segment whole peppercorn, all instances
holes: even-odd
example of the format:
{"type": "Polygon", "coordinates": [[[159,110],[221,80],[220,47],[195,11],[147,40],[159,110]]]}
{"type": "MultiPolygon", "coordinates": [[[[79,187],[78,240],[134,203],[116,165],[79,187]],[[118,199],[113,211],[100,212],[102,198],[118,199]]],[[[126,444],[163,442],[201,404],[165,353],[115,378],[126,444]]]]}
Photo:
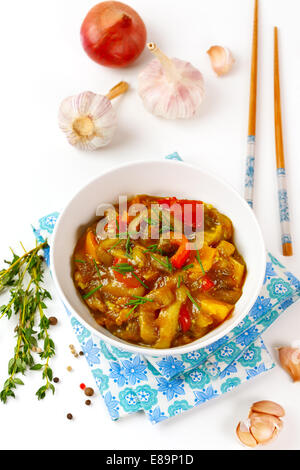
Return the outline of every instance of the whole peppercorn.
{"type": "Polygon", "coordinates": [[[94,395],[94,391],[93,388],[89,387],[85,388],[84,392],[86,396],[90,396],[90,397],[94,395]]]}
{"type": "Polygon", "coordinates": [[[49,321],[50,325],[54,326],[56,325],[58,321],[56,317],[52,316],[53,317],[49,317],[49,321]]]}
{"type": "Polygon", "coordinates": [[[86,400],[85,403],[88,407],[89,406],[91,405],[91,400],[86,400]]]}
{"type": "Polygon", "coordinates": [[[59,382],[59,378],[58,377],[54,377],[54,380],[53,378],[54,383],[58,383],[59,382]]]}
{"type": "Polygon", "coordinates": [[[79,353],[80,356],[83,356],[84,354],[83,350],[82,352],[81,350],[79,353]]]}
{"type": "Polygon", "coordinates": [[[73,415],[70,413],[67,414],[67,419],[72,420],[73,419],[73,415]]]}

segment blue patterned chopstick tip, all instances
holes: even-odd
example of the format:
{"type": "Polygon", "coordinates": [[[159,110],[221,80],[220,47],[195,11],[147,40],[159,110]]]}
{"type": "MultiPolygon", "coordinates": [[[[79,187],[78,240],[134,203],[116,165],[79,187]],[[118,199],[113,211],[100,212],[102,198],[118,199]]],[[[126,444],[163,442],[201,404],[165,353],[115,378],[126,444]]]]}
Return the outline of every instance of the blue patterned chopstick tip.
{"type": "Polygon", "coordinates": [[[286,175],[285,168],[277,168],[277,172],[278,193],[279,213],[280,217],[281,237],[281,242],[282,246],[286,244],[292,244],[292,240],[290,230],[290,219],[287,188],[286,175]]]}
{"type": "Polygon", "coordinates": [[[244,192],[245,198],[250,207],[253,208],[253,198],[254,180],[254,176],[255,154],[255,136],[249,135],[247,139],[247,156],[246,161],[245,184],[245,188],[244,192]]]}

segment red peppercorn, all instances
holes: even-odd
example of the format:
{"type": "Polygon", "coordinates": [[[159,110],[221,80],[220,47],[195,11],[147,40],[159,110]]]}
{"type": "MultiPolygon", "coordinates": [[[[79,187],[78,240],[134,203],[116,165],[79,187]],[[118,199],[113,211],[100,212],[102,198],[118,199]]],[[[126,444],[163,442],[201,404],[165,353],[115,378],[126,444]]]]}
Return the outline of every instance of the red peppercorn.
{"type": "Polygon", "coordinates": [[[83,391],[86,387],[87,386],[83,383],[82,384],[81,382],[80,387],[83,391]]]}

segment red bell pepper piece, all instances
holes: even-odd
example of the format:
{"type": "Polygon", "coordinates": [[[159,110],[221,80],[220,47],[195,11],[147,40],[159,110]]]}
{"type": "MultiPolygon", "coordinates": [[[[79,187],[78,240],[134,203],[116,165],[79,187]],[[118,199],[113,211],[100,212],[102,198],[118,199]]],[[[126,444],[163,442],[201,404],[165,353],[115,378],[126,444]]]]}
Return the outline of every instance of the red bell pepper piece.
{"type": "Polygon", "coordinates": [[[201,290],[204,291],[210,290],[214,285],[213,281],[206,275],[205,275],[202,280],[201,290]]]}
{"type": "Polygon", "coordinates": [[[203,222],[202,211],[198,215],[197,206],[203,204],[202,201],[183,199],[178,199],[175,197],[169,197],[167,198],[159,199],[158,202],[160,204],[166,204],[171,210],[173,204],[177,204],[181,206],[182,212],[182,217],[181,221],[186,225],[194,228],[196,227],[198,228],[202,226],[203,222]],[[201,219],[197,221],[197,215],[201,219]]]}
{"type": "Polygon", "coordinates": [[[178,250],[176,252],[170,259],[171,263],[174,268],[179,269],[183,267],[191,253],[188,247],[188,243],[189,243],[186,237],[182,234],[181,239],[177,239],[172,237],[171,242],[171,243],[179,246],[178,250]]]}
{"type": "Polygon", "coordinates": [[[181,327],[181,328],[184,333],[190,329],[191,325],[191,317],[189,312],[186,306],[184,304],[181,308],[179,315],[179,323],[181,327]]]}

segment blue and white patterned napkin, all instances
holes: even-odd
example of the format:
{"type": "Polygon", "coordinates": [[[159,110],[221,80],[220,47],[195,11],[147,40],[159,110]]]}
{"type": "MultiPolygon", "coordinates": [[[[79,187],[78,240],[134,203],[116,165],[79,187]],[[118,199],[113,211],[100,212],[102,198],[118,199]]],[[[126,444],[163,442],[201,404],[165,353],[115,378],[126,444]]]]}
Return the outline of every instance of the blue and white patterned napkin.
{"type": "MultiPolygon", "coordinates": [[[[87,329],[67,311],[72,326],[112,419],[116,420],[130,413],[144,411],[150,420],[154,424],[199,405],[213,398],[220,396],[252,378],[272,369],[275,365],[260,336],[284,311],[300,297],[300,281],[291,273],[273,256],[269,252],[264,284],[259,296],[249,314],[228,334],[209,346],[187,354],[162,357],[136,355],[110,345],[101,340],[87,329]]],[[[51,236],[59,213],[55,212],[40,219],[33,228],[35,235],[40,242],[47,238],[51,246],[51,236]]],[[[166,157],[172,159],[181,159],[176,153],[166,157]]],[[[49,265],[49,250],[45,250],[45,258],[49,265]]]]}

